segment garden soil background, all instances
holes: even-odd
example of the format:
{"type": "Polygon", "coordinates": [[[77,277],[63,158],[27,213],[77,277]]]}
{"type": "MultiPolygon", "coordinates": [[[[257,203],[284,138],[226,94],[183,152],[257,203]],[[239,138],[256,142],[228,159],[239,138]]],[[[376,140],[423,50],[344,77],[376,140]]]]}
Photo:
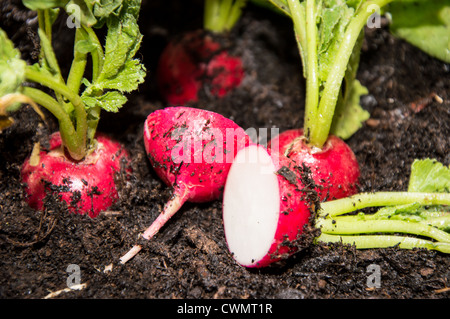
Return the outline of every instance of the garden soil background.
{"type": "MultiPolygon", "coordinates": [[[[121,183],[120,200],[115,206],[95,219],[66,213],[65,208],[50,196],[46,212],[37,212],[27,206],[20,178],[20,166],[39,140],[45,147],[48,134],[58,128],[49,113],[45,122],[28,106],[13,115],[15,124],[0,134],[0,298],[44,298],[52,292],[61,291],[53,298],[194,298],[199,299],[222,298],[252,299],[355,298],[450,298],[450,256],[433,251],[388,249],[357,250],[350,246],[334,245],[311,245],[283,263],[266,269],[256,270],[245,269],[235,263],[227,249],[222,225],[220,201],[203,204],[186,204],[150,242],[142,242],[144,248],[136,257],[122,266],[118,260],[138,239],[140,234],[157,216],[170,195],[170,191],[153,172],[145,155],[142,137],[143,123],[150,112],[165,107],[158,94],[155,81],[155,70],[159,55],[169,39],[184,31],[202,27],[202,1],[143,1],[139,24],[144,37],[139,55],[148,70],[146,81],[136,93],[131,94],[125,107],[116,114],[102,113],[99,130],[110,134],[125,145],[132,157],[133,175],[128,181],[121,183]],[[84,289],[63,291],[67,286],[67,266],[78,264],[84,289]],[[379,288],[368,286],[368,265],[378,265],[381,275],[379,288]]],[[[372,116],[354,136],[347,141],[357,156],[361,169],[361,191],[398,191],[407,189],[410,166],[414,159],[433,158],[449,166],[450,132],[450,66],[425,54],[418,49],[390,35],[386,19],[382,19],[381,29],[367,29],[357,78],[370,90],[360,101],[372,116]]],[[[250,4],[231,35],[235,53],[243,56],[247,76],[240,88],[219,101],[204,93],[200,102],[193,105],[220,113],[232,119],[244,128],[277,128],[281,131],[302,126],[305,91],[301,65],[290,21],[284,17],[250,4]]],[[[37,58],[39,50],[35,40],[37,23],[34,13],[25,10],[19,1],[7,0],[0,3],[0,24],[21,50],[24,58],[31,63],[37,58]]],[[[56,51],[62,60],[61,67],[66,71],[70,67],[73,32],[65,24],[65,16],[55,24],[56,51]]]]}

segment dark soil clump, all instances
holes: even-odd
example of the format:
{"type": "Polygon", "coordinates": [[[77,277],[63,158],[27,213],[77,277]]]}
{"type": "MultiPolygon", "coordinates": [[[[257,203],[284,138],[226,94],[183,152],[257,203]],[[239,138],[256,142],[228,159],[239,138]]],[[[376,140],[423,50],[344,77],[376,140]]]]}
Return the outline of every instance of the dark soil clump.
{"type": "MultiPolygon", "coordinates": [[[[227,250],[222,224],[220,201],[204,204],[186,204],[151,241],[139,242],[143,247],[142,251],[124,266],[119,263],[119,258],[135,244],[141,232],[155,219],[170,196],[170,191],[153,172],[146,157],[142,137],[143,123],[150,112],[165,106],[157,94],[154,75],[158,56],[170,38],[182,31],[201,27],[202,1],[173,1],[170,15],[160,1],[144,1],[140,21],[144,39],[141,56],[150,74],[138,92],[130,96],[127,105],[117,114],[102,113],[99,130],[113,136],[125,145],[132,157],[133,177],[121,186],[121,199],[110,211],[102,213],[96,219],[68,213],[63,205],[49,197],[46,212],[36,212],[26,205],[20,178],[20,168],[36,141],[46,144],[46,136],[57,128],[51,116],[45,124],[30,107],[26,107],[14,114],[15,124],[0,134],[0,251],[1,255],[0,298],[43,298],[50,293],[67,288],[68,266],[74,264],[79,266],[84,289],[63,292],[54,298],[279,298],[297,299],[312,298],[449,298],[450,292],[450,259],[449,255],[423,250],[376,249],[364,251],[341,245],[311,245],[281,264],[263,270],[248,270],[236,264],[227,250]],[[378,265],[381,272],[380,288],[368,287],[368,265],[378,265]]],[[[357,78],[369,89],[370,94],[362,98],[363,107],[370,112],[371,118],[348,142],[361,165],[361,191],[406,190],[413,159],[434,158],[446,165],[450,165],[450,66],[393,37],[385,26],[380,29],[367,30],[357,78]]],[[[195,106],[214,111],[232,119],[244,128],[277,128],[281,131],[302,126],[304,102],[304,83],[300,61],[290,21],[281,16],[251,5],[231,35],[236,41],[236,53],[241,54],[247,73],[241,87],[220,101],[205,95],[195,106]]],[[[1,12],[2,25],[23,51],[26,58],[32,62],[34,46],[20,43],[37,26],[31,23],[25,31],[20,25],[32,17],[18,14],[5,20],[5,12],[1,12]]],[[[0,9],[11,8],[2,3],[0,9]]]]}

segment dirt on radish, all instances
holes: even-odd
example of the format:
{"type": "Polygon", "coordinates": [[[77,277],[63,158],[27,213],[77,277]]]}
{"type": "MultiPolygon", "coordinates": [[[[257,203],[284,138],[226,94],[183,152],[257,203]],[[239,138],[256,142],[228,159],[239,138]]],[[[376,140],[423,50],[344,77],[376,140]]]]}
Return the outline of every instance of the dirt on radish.
{"type": "MultiPolygon", "coordinates": [[[[140,241],[144,249],[126,265],[119,264],[120,255],[134,244],[140,233],[156,218],[171,195],[170,190],[152,170],[145,152],[142,134],[144,122],[149,113],[165,106],[157,92],[154,72],[158,57],[171,37],[187,29],[196,30],[201,24],[201,1],[173,1],[173,8],[161,5],[162,1],[143,1],[141,29],[145,39],[140,52],[149,74],[145,82],[118,114],[103,114],[98,131],[109,134],[125,145],[131,156],[133,172],[131,180],[121,185],[120,200],[107,212],[102,213],[95,219],[68,213],[65,206],[50,197],[48,209],[40,214],[26,205],[20,177],[21,164],[30,153],[35,142],[48,143],[47,136],[57,128],[51,117],[46,124],[29,108],[25,108],[14,115],[15,124],[0,135],[0,243],[1,257],[0,297],[5,298],[45,298],[49,293],[67,288],[67,267],[71,264],[79,265],[85,289],[62,292],[57,298],[372,298],[449,298],[450,258],[446,255],[430,251],[387,249],[359,250],[339,245],[311,245],[281,264],[266,269],[250,270],[238,265],[228,251],[223,230],[221,201],[199,204],[187,203],[151,241],[140,241]],[[379,265],[381,273],[381,288],[367,287],[369,265],[379,265]]],[[[446,165],[450,165],[450,123],[450,67],[389,34],[385,23],[381,29],[367,29],[357,77],[371,92],[362,98],[362,106],[372,114],[370,119],[348,142],[360,163],[362,191],[406,190],[411,162],[416,158],[432,157],[446,165]]],[[[201,106],[230,118],[243,128],[277,128],[281,131],[302,126],[304,93],[298,54],[290,20],[250,5],[231,36],[238,36],[236,49],[243,58],[246,76],[238,88],[219,101],[205,94],[200,94],[200,101],[192,106],[201,106]]],[[[26,38],[33,39],[33,22],[26,27],[23,22],[34,17],[27,15],[18,1],[5,1],[0,8],[1,25],[10,35],[15,34],[28,59],[37,58],[36,49],[26,38]],[[7,7],[15,13],[7,16],[2,9],[7,7]]],[[[63,42],[57,46],[57,53],[70,55],[63,42]]],[[[65,38],[63,20],[59,37],[65,38]]]]}

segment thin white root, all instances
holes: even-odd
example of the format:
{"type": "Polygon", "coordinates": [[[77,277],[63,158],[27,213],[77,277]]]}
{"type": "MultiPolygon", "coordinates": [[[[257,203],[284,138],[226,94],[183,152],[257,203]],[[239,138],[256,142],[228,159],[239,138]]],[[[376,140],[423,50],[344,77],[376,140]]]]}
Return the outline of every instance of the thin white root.
{"type": "MultiPolygon", "coordinates": [[[[179,193],[175,193],[172,197],[170,201],[167,202],[163,210],[157,218],[145,231],[142,236],[145,240],[150,240],[182,206],[188,197],[187,187],[183,187],[178,189],[179,193]]],[[[122,264],[124,264],[135,256],[142,248],[140,245],[135,245],[124,255],[120,259],[122,264]]]]}
{"type": "Polygon", "coordinates": [[[88,284],[84,283],[82,284],[74,285],[69,288],[69,287],[67,288],[52,292],[45,296],[44,299],[48,299],[56,297],[61,294],[65,292],[69,292],[75,290],[81,290],[86,288],[88,284]]]}
{"type": "Polygon", "coordinates": [[[120,258],[121,262],[121,264],[124,264],[135,256],[142,248],[140,245],[135,245],[124,255],[120,258]]]}

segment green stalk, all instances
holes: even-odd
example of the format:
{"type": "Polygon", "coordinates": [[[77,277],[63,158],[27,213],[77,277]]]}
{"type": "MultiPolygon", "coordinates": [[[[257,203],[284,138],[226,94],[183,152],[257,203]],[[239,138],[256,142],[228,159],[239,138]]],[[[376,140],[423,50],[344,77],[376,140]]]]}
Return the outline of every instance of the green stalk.
{"type": "Polygon", "coordinates": [[[358,249],[366,249],[381,248],[398,247],[402,249],[407,249],[422,248],[430,250],[434,250],[449,254],[450,254],[450,243],[434,242],[427,240],[416,238],[403,236],[389,235],[377,235],[355,236],[346,236],[323,234],[316,238],[316,242],[321,242],[328,243],[332,242],[353,245],[358,249]]]}
{"type": "Polygon", "coordinates": [[[450,213],[442,211],[430,212],[422,212],[419,214],[414,213],[410,214],[400,213],[387,213],[380,214],[381,210],[374,214],[368,214],[360,213],[356,215],[340,216],[334,218],[340,221],[351,222],[371,221],[380,220],[400,220],[408,222],[415,222],[436,227],[437,228],[443,230],[450,229],[450,213]]]}
{"type": "MultiPolygon", "coordinates": [[[[55,73],[61,83],[65,83],[61,73],[52,45],[52,23],[49,9],[44,10],[38,10],[38,19],[39,27],[38,31],[39,37],[41,41],[40,46],[40,56],[41,64],[55,73]]],[[[59,93],[55,94],[57,99],[60,104],[64,105],[64,100],[59,93]]]]}
{"type": "Polygon", "coordinates": [[[311,118],[315,118],[314,122],[309,121],[307,124],[308,126],[305,131],[311,133],[310,140],[310,144],[321,149],[328,137],[341,86],[349,60],[358,37],[365,24],[372,13],[372,10],[368,10],[369,6],[375,5],[383,7],[394,0],[373,0],[364,2],[346,29],[342,43],[341,43],[333,65],[328,75],[323,93],[320,100],[317,111],[311,118]]]}
{"type": "MultiPolygon", "coordinates": [[[[81,53],[74,48],[74,58],[72,62],[71,69],[70,69],[67,81],[67,87],[73,92],[79,92],[82,80],[85,72],[85,68],[87,63],[87,53],[81,53]]],[[[82,33],[80,28],[77,28],[75,34],[75,43],[84,39],[86,39],[82,33]]]]}
{"type": "Polygon", "coordinates": [[[247,0],[205,0],[204,12],[204,16],[203,23],[204,29],[216,33],[222,33],[231,30],[241,16],[242,9],[245,5],[247,0]]]}
{"type": "MultiPolygon", "coordinates": [[[[70,145],[65,145],[67,148],[70,154],[75,160],[82,160],[86,154],[86,143],[87,121],[87,117],[84,104],[80,97],[69,89],[66,85],[55,80],[46,74],[35,70],[31,67],[26,67],[25,76],[27,80],[38,83],[51,89],[56,93],[60,94],[70,101],[74,107],[76,122],[75,138],[78,142],[77,145],[83,145],[82,149],[78,148],[74,149],[70,148],[70,145]]],[[[67,132],[61,132],[65,128],[60,128],[61,135],[66,136],[71,135],[67,132]]]]}
{"type": "Polygon", "coordinates": [[[29,87],[23,87],[23,94],[31,98],[35,102],[45,108],[49,111],[58,119],[61,136],[63,143],[68,149],[80,154],[84,152],[85,146],[82,140],[77,139],[77,135],[74,127],[69,115],[63,110],[61,106],[54,98],[38,89],[33,88],[29,87]]]}
{"type": "Polygon", "coordinates": [[[307,67],[306,90],[305,115],[304,133],[309,143],[310,128],[317,120],[317,115],[315,111],[319,102],[319,90],[318,67],[317,42],[317,36],[316,13],[315,0],[307,0],[306,5],[306,32],[307,54],[307,67]]]}
{"type": "Polygon", "coordinates": [[[338,218],[334,219],[326,218],[328,219],[318,219],[316,225],[317,227],[321,228],[322,233],[342,235],[347,235],[375,233],[403,233],[429,237],[438,241],[450,243],[450,234],[440,230],[432,226],[426,225],[416,222],[412,222],[397,220],[373,220],[367,221],[363,220],[357,221],[345,221],[338,218]]]}
{"type": "MultiPolygon", "coordinates": [[[[49,10],[38,10],[37,9],[39,29],[40,27],[44,32],[50,43],[51,45],[52,39],[52,24],[50,18],[50,14],[49,10]]],[[[42,49],[41,47],[41,56],[43,54],[42,49]]]]}
{"type": "MultiPolygon", "coordinates": [[[[305,67],[303,72],[306,79],[306,76],[308,64],[306,63],[307,59],[307,52],[306,47],[307,49],[306,34],[306,14],[304,9],[300,2],[296,0],[288,0],[288,7],[289,5],[291,19],[293,20],[294,30],[298,46],[300,52],[300,56],[302,60],[302,65],[305,67]]],[[[314,106],[317,107],[317,105],[314,106]]]]}
{"type": "MultiPolygon", "coordinates": [[[[96,49],[90,52],[92,59],[92,83],[96,82],[99,78],[103,68],[104,60],[104,53],[100,42],[95,32],[91,27],[83,26],[83,29],[86,34],[86,37],[90,39],[93,43],[95,45],[96,49]]],[[[87,132],[86,136],[88,144],[91,145],[94,140],[98,125],[100,119],[101,107],[97,105],[97,106],[89,108],[87,115],[87,132]]],[[[99,96],[103,92],[98,92],[99,96]]]]}
{"type": "Polygon", "coordinates": [[[92,82],[95,82],[98,78],[103,68],[104,58],[104,54],[101,43],[100,42],[96,34],[92,28],[91,27],[83,26],[83,29],[86,34],[96,47],[96,50],[95,50],[91,52],[93,66],[92,71],[92,82]]]}
{"type": "Polygon", "coordinates": [[[228,16],[227,21],[225,25],[226,30],[231,30],[235,24],[236,24],[240,17],[242,12],[242,10],[245,6],[247,0],[237,0],[234,6],[231,7],[230,12],[228,16]]]}
{"type": "Polygon", "coordinates": [[[417,202],[423,205],[450,205],[450,193],[425,193],[403,192],[378,192],[376,193],[363,193],[340,199],[322,203],[319,212],[319,217],[332,217],[355,211],[361,209],[369,207],[375,207],[401,205],[414,203],[417,202]]]}
{"type": "Polygon", "coordinates": [[[416,248],[425,248],[450,253],[450,234],[445,231],[449,221],[447,212],[424,212],[417,215],[413,213],[409,215],[402,213],[403,207],[399,207],[399,214],[394,210],[382,210],[374,214],[366,214],[360,213],[356,215],[340,216],[340,215],[353,212],[367,207],[394,206],[417,204],[422,206],[429,205],[450,205],[450,193],[426,193],[404,192],[379,192],[375,193],[363,193],[345,198],[322,203],[318,213],[315,226],[321,230],[321,234],[316,240],[323,242],[341,242],[347,244],[353,244],[359,249],[392,247],[398,245],[399,248],[409,249],[416,248]],[[381,233],[387,234],[400,233],[426,237],[436,241],[408,237],[389,235],[368,235],[366,234],[381,233]]]}

